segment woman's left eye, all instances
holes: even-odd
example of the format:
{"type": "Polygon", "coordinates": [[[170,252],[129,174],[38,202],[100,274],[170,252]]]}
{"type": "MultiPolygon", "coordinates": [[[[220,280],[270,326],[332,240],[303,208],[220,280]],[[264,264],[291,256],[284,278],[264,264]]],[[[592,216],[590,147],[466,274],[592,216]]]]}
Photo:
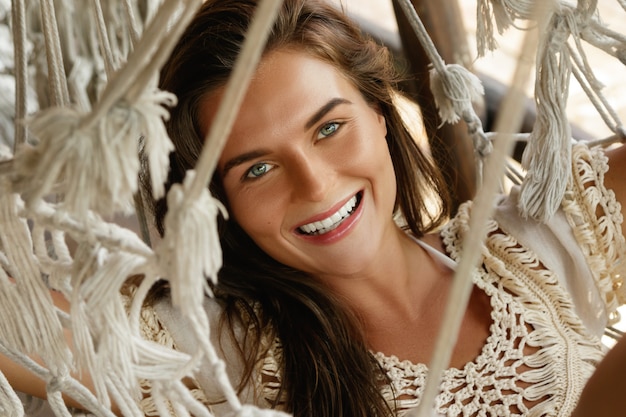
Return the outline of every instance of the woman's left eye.
{"type": "Polygon", "coordinates": [[[325,124],[320,130],[317,139],[322,139],[331,136],[335,133],[336,133],[340,126],[340,123],[336,122],[332,122],[325,124]]]}
{"type": "Polygon", "coordinates": [[[262,177],[267,173],[275,167],[269,163],[261,162],[256,164],[255,164],[246,172],[244,176],[244,180],[256,179],[262,177]]]}

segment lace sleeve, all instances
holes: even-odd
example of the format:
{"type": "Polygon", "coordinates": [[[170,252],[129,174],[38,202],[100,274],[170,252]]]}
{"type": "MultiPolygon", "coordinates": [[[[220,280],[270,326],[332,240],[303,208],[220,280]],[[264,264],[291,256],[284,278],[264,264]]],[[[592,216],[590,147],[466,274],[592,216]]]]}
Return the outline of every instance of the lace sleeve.
{"type": "Polygon", "coordinates": [[[572,152],[572,177],[562,204],[564,212],[592,272],[594,279],[606,306],[610,325],[619,320],[618,307],[626,302],[626,289],[623,285],[624,277],[626,273],[626,242],[621,230],[623,219],[620,205],[613,192],[604,186],[604,176],[608,169],[608,159],[601,148],[589,148],[584,145],[575,145],[572,152]]]}

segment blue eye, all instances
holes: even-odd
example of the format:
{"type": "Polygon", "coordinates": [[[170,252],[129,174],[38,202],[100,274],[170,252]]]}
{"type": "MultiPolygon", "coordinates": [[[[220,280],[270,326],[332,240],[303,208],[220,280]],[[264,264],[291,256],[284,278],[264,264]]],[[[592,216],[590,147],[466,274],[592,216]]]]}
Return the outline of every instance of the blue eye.
{"type": "Polygon", "coordinates": [[[318,139],[326,138],[327,137],[331,136],[335,133],[336,133],[340,126],[340,123],[336,122],[332,122],[325,124],[320,130],[318,135],[318,139]]]}
{"type": "Polygon", "coordinates": [[[254,165],[248,170],[245,176],[245,178],[252,179],[258,178],[264,175],[272,169],[274,167],[270,164],[262,162],[254,165]]]}

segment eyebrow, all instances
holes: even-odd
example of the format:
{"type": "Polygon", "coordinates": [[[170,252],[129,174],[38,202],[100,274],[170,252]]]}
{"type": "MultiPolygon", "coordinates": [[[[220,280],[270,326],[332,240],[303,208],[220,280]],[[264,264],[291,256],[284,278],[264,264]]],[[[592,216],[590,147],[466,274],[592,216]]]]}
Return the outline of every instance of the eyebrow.
{"type": "Polygon", "coordinates": [[[332,110],[332,109],[341,104],[353,104],[349,100],[341,98],[333,98],[324,105],[306,122],[305,126],[305,130],[309,129],[321,119],[326,114],[332,110]]]}
{"type": "MultiPolygon", "coordinates": [[[[231,169],[237,166],[265,155],[269,153],[269,151],[265,149],[258,149],[238,155],[228,160],[224,165],[221,171],[222,178],[224,178],[231,169]]],[[[352,104],[352,102],[343,98],[333,98],[325,104],[306,121],[305,126],[305,130],[308,130],[333,109],[339,105],[344,104],[352,104]]]]}
{"type": "Polygon", "coordinates": [[[250,152],[247,152],[230,159],[225,163],[221,173],[222,178],[226,176],[229,171],[236,166],[240,165],[251,160],[258,158],[265,155],[269,153],[269,151],[262,149],[254,150],[250,152]]]}

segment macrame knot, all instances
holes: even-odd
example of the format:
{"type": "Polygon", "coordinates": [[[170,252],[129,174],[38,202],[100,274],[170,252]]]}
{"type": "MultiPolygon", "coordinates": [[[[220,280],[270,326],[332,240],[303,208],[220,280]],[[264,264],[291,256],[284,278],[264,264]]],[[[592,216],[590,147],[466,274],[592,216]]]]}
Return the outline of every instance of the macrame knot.
{"type": "Polygon", "coordinates": [[[46,385],[46,389],[48,393],[63,392],[66,388],[68,384],[68,380],[67,375],[62,374],[60,375],[55,375],[49,378],[46,385]]]}
{"type": "Polygon", "coordinates": [[[567,40],[572,33],[572,28],[569,23],[574,23],[573,19],[568,19],[564,16],[560,15],[556,15],[554,18],[554,23],[551,30],[549,29],[550,36],[545,36],[545,48],[549,50],[556,51],[563,49],[565,45],[567,40]]]}
{"type": "Polygon", "coordinates": [[[213,283],[217,283],[217,274],[222,264],[222,255],[216,222],[218,214],[227,217],[227,211],[221,203],[211,196],[207,188],[203,188],[198,198],[189,198],[189,192],[195,176],[195,171],[188,171],[183,184],[174,184],[167,195],[168,212],[165,218],[165,235],[156,251],[160,265],[171,285],[173,303],[181,309],[185,315],[193,314],[196,306],[201,306],[205,292],[213,295],[205,279],[210,279],[213,283]]]}
{"type": "Polygon", "coordinates": [[[28,205],[50,193],[60,193],[64,195],[63,207],[80,217],[84,217],[89,209],[108,214],[119,208],[130,213],[130,199],[136,188],[136,174],[139,168],[138,159],[131,156],[136,153],[136,144],[131,140],[126,140],[130,118],[124,108],[114,109],[107,119],[88,129],[81,128],[82,115],[70,108],[51,108],[40,113],[30,122],[31,130],[39,141],[34,147],[24,146],[16,152],[15,165],[18,176],[18,186],[28,205]]]}
{"type": "Polygon", "coordinates": [[[473,141],[473,147],[476,153],[480,158],[484,158],[490,154],[493,149],[493,145],[487,136],[483,129],[482,121],[473,111],[469,114],[465,114],[463,117],[467,125],[469,133],[473,141]]]}
{"type": "Polygon", "coordinates": [[[443,123],[457,123],[464,116],[474,113],[472,103],[480,100],[484,93],[484,89],[481,82],[478,77],[462,66],[457,64],[448,64],[442,73],[433,67],[430,72],[430,87],[433,94],[436,105],[443,123]]]}

